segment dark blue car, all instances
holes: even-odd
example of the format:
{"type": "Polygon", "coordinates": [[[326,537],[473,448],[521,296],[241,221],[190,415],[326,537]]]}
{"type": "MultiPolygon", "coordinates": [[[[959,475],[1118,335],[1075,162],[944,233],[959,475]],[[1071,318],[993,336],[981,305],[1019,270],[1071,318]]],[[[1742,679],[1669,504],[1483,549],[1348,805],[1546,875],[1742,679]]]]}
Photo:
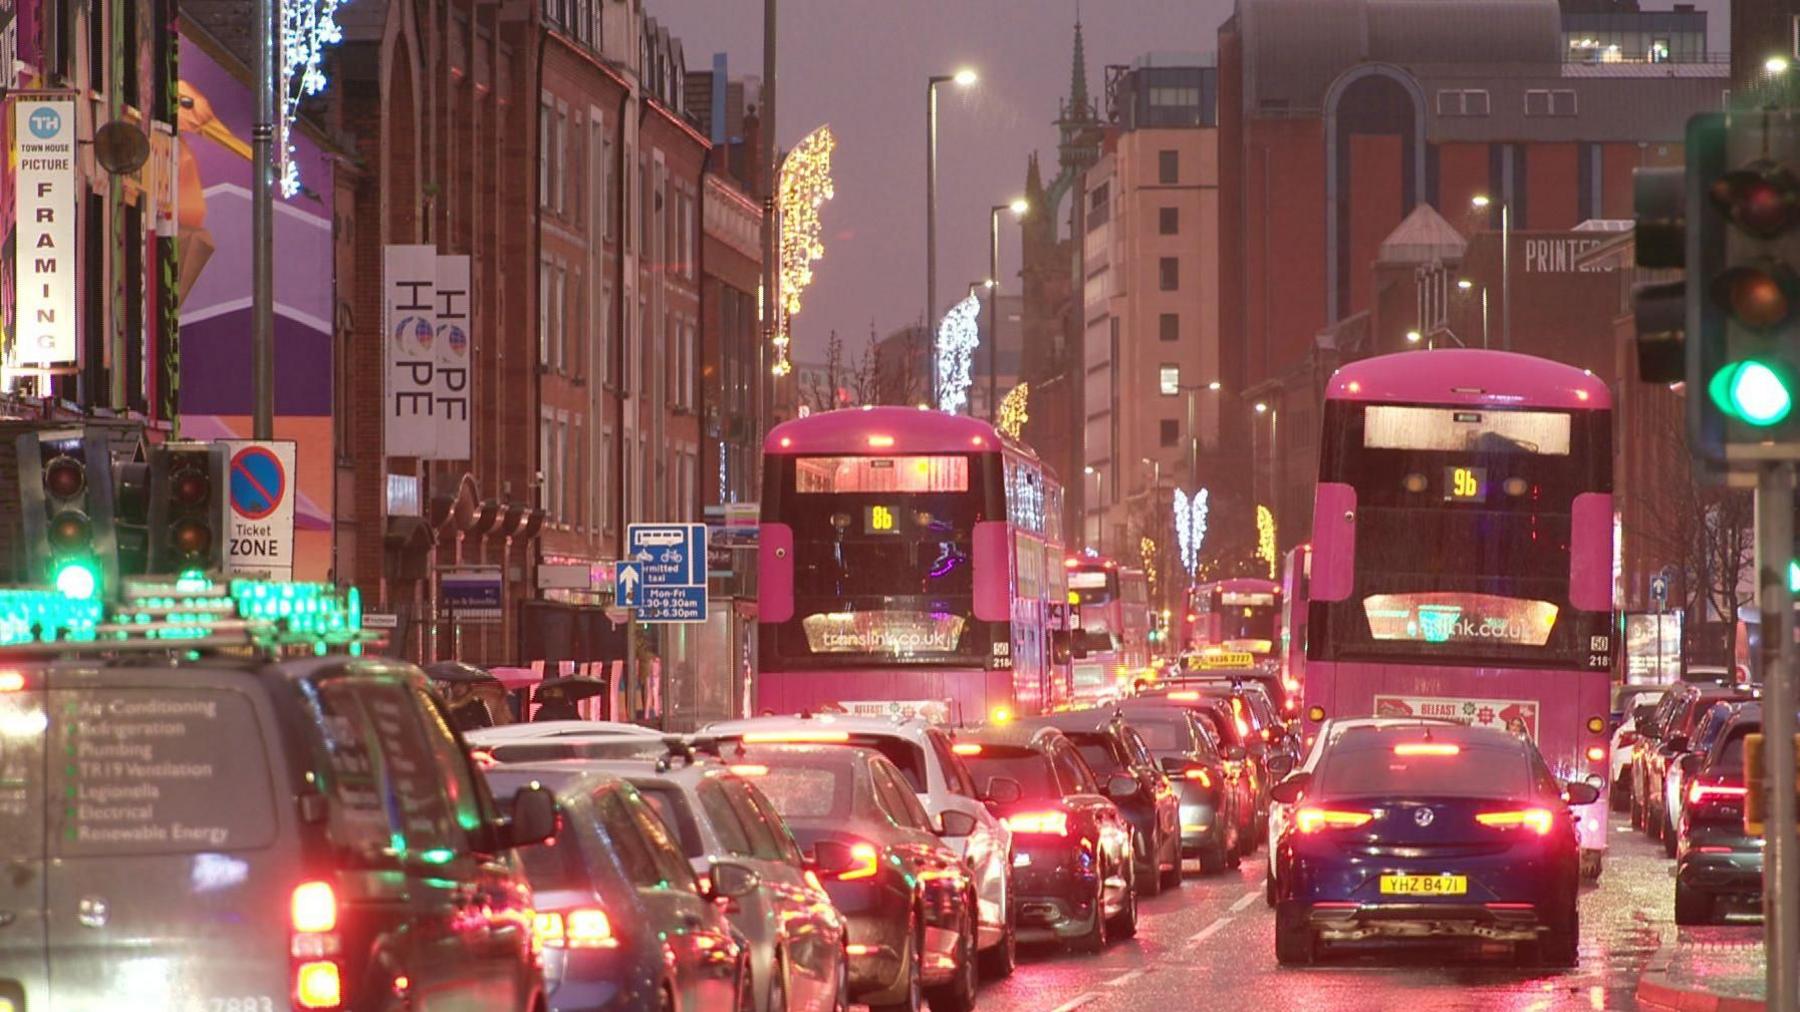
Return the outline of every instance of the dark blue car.
{"type": "Polygon", "coordinates": [[[1598,790],[1586,783],[1560,784],[1529,741],[1492,728],[1410,727],[1356,729],[1333,742],[1310,773],[1297,773],[1275,787],[1275,799],[1298,805],[1274,857],[1283,863],[1277,881],[1276,956],[1282,964],[1312,963],[1324,944],[1338,942],[1467,939],[1514,942],[1522,960],[1563,967],[1576,963],[1578,934],[1578,845],[1569,805],[1592,803],[1598,790]]]}

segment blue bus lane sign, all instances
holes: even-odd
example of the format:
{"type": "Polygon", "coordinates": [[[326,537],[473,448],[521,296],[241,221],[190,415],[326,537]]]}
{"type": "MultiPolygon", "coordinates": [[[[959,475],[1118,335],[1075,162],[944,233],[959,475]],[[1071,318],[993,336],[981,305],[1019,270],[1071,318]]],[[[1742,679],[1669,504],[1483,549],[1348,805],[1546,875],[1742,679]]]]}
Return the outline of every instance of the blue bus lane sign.
{"type": "Polygon", "coordinates": [[[620,564],[614,581],[618,604],[634,608],[636,621],[648,623],[700,623],[705,621],[708,609],[707,580],[707,527],[703,524],[682,523],[678,524],[629,524],[625,557],[620,564]]]}

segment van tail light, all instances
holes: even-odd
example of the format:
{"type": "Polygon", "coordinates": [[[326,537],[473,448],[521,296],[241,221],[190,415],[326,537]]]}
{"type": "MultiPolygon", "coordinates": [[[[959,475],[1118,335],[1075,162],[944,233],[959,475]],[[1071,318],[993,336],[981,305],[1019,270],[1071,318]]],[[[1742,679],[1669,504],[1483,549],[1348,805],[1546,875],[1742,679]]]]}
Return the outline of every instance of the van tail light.
{"type": "Polygon", "coordinates": [[[1554,823],[1554,815],[1549,809],[1539,808],[1513,810],[1479,813],[1476,817],[1477,822],[1490,828],[1509,829],[1528,828],[1540,836],[1548,835],[1554,823]]]}
{"type": "Polygon", "coordinates": [[[1068,813],[1061,811],[1041,811],[1016,813],[1005,818],[1004,823],[1012,833],[1025,835],[1068,836],[1068,813]]]}
{"type": "Polygon", "coordinates": [[[1606,750],[1600,746],[1591,746],[1586,751],[1587,760],[1597,763],[1606,760],[1606,750]]]}
{"type": "Polygon", "coordinates": [[[293,979],[293,1001],[296,1008],[310,1010],[335,1010],[343,1007],[341,970],[336,958],[341,951],[341,940],[336,932],[338,921],[338,903],[333,886],[325,881],[305,882],[295,888],[290,899],[290,951],[293,979]]]}
{"type": "Polygon", "coordinates": [[[1203,767],[1190,767],[1183,772],[1185,779],[1199,782],[1200,786],[1209,788],[1213,785],[1210,773],[1203,767]]]}
{"type": "Polygon", "coordinates": [[[584,907],[561,911],[538,911],[534,917],[534,939],[541,948],[581,949],[616,948],[619,944],[606,911],[596,907],[584,907]]]}
{"type": "Polygon", "coordinates": [[[1687,799],[1690,804],[1701,804],[1713,799],[1726,800],[1746,797],[1747,787],[1704,784],[1696,782],[1690,785],[1687,794],[1687,799]]]}
{"type": "Polygon", "coordinates": [[[1295,824],[1300,833],[1309,834],[1328,829],[1344,829],[1361,827],[1371,821],[1373,817],[1372,813],[1366,812],[1324,809],[1313,807],[1302,807],[1295,814],[1295,824]]]}

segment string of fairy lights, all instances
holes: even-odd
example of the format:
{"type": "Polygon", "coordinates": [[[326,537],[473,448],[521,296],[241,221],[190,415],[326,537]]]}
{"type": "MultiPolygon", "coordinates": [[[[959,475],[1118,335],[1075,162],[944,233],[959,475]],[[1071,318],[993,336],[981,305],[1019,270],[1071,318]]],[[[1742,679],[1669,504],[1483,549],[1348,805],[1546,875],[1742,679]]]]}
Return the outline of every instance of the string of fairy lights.
{"type": "Polygon", "coordinates": [[[1258,538],[1257,558],[1267,563],[1270,580],[1276,576],[1276,553],[1277,543],[1275,519],[1272,512],[1268,506],[1259,504],[1256,509],[1256,519],[1258,538]]]}
{"type": "Polygon", "coordinates": [[[1177,533],[1177,544],[1181,565],[1191,579],[1197,570],[1200,551],[1206,535],[1209,511],[1209,491],[1204,487],[1197,490],[1191,497],[1181,488],[1174,489],[1173,496],[1174,525],[1177,533]]]}
{"type": "Polygon", "coordinates": [[[774,362],[771,368],[775,376],[785,376],[793,370],[790,352],[792,317],[802,309],[801,295],[813,280],[812,263],[823,257],[821,209],[835,194],[831,174],[831,156],[837,142],[828,125],[822,125],[808,134],[784,157],[779,176],[777,207],[779,218],[778,291],[776,319],[772,334],[774,362]]]}
{"type": "Polygon", "coordinates": [[[945,315],[938,328],[938,349],[936,367],[939,395],[938,410],[951,414],[959,413],[968,402],[967,394],[972,382],[971,370],[974,351],[979,343],[979,318],[981,306],[978,296],[971,293],[952,307],[945,315]]]}
{"type": "Polygon", "coordinates": [[[1021,381],[1007,393],[999,405],[996,424],[1001,433],[1011,439],[1021,438],[1023,428],[1029,421],[1028,407],[1029,393],[1029,384],[1021,381]]]}
{"type": "Polygon", "coordinates": [[[301,100],[322,92],[329,83],[322,65],[326,47],[342,42],[342,31],[335,18],[343,0],[281,0],[281,96],[277,143],[277,180],[283,197],[291,198],[300,192],[302,187],[292,132],[301,100]]]}

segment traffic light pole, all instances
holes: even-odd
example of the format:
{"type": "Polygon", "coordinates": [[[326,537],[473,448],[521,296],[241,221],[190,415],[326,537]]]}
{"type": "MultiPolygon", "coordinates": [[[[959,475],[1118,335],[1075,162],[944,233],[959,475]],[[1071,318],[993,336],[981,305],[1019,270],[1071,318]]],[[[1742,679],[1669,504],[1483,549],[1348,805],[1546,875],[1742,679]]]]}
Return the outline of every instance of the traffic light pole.
{"type": "Polygon", "coordinates": [[[1765,767],[1769,772],[1764,885],[1767,1008],[1800,1009],[1800,866],[1797,862],[1795,749],[1796,703],[1793,593],[1788,580],[1788,563],[1793,544],[1796,464],[1791,460],[1759,464],[1757,487],[1757,549],[1762,621],[1761,668],[1763,672],[1765,767]]]}
{"type": "Polygon", "coordinates": [[[252,252],[253,309],[251,348],[253,401],[252,434],[255,440],[273,439],[274,294],[273,275],[273,179],[278,159],[274,144],[278,112],[276,70],[280,21],[277,0],[257,0],[253,3],[256,44],[256,117],[253,125],[252,252]]]}

